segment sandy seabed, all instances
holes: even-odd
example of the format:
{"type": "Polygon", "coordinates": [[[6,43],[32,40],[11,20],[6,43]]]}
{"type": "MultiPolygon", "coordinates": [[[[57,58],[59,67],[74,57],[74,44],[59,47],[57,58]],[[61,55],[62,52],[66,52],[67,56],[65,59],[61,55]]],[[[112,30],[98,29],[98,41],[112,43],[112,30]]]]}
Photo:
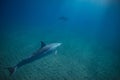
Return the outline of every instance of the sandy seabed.
{"type": "Polygon", "coordinates": [[[47,31],[46,33],[39,33],[38,35],[38,32],[21,33],[17,32],[19,33],[12,33],[6,36],[6,35],[3,37],[1,36],[0,55],[0,80],[120,80],[120,75],[119,77],[120,72],[119,57],[116,51],[115,53],[109,46],[110,45],[98,43],[95,39],[90,40],[83,37],[78,37],[73,35],[69,35],[69,33],[63,34],[53,33],[51,32],[48,37],[47,31]],[[64,43],[63,44],[63,45],[58,48],[58,54],[56,55],[52,54],[43,58],[40,59],[32,63],[26,65],[17,70],[12,76],[9,76],[9,72],[2,66],[11,66],[15,64],[21,60],[22,59],[32,54],[36,49],[40,47],[40,42],[41,40],[47,42],[45,43],[58,42],[56,41],[64,43]]]}

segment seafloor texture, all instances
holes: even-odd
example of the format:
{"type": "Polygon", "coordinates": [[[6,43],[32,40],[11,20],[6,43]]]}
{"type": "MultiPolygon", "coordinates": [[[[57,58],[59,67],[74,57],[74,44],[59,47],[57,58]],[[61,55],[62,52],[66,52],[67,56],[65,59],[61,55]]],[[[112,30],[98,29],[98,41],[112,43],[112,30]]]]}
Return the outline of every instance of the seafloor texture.
{"type": "Polygon", "coordinates": [[[96,38],[80,36],[82,35],[78,34],[77,34],[71,30],[67,31],[64,31],[64,29],[54,29],[46,28],[36,29],[32,29],[21,30],[19,28],[18,31],[14,30],[2,32],[2,34],[0,44],[0,71],[0,80],[120,80],[120,72],[119,55],[118,51],[113,49],[115,46],[113,47],[105,42],[98,41],[96,38]],[[40,47],[40,41],[45,41],[46,43],[59,42],[64,43],[58,49],[58,53],[57,55],[53,54],[45,57],[34,62],[24,66],[17,70],[15,74],[11,76],[9,76],[9,72],[5,69],[4,70],[4,66],[11,66],[15,64],[21,60],[22,59],[32,54],[36,49],[40,47]]]}

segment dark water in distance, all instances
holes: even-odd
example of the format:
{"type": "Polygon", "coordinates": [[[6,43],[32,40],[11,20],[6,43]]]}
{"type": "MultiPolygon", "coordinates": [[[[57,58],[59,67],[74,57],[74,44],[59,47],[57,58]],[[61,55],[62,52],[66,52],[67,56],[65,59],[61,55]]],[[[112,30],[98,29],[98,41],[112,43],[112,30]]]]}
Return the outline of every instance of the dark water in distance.
{"type": "Polygon", "coordinates": [[[119,1],[100,0],[95,1],[93,0],[88,1],[78,0],[33,0],[35,1],[29,0],[24,0],[18,1],[14,0],[10,1],[1,1],[1,5],[0,28],[0,80],[57,80],[120,80],[120,63],[119,65],[120,59],[120,16],[119,1]],[[3,66],[11,66],[17,63],[21,60],[29,56],[40,47],[40,41],[44,41],[47,44],[57,42],[61,42],[62,44],[58,49],[58,54],[54,56],[54,53],[50,55],[40,59],[30,64],[24,66],[17,70],[15,74],[9,77],[9,72],[3,66]]]}

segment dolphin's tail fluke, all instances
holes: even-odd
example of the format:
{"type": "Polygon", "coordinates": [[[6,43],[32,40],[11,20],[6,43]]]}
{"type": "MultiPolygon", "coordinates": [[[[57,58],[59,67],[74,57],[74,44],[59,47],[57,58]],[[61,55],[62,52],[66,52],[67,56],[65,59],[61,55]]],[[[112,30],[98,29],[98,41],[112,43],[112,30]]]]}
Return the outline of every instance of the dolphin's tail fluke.
{"type": "Polygon", "coordinates": [[[8,70],[10,74],[9,73],[10,77],[14,72],[15,74],[16,68],[17,67],[9,67],[5,69],[9,69],[8,70]]]}
{"type": "Polygon", "coordinates": [[[2,65],[0,65],[0,68],[7,69],[9,72],[10,77],[12,74],[16,72],[17,67],[16,66],[10,67],[2,65]]]}

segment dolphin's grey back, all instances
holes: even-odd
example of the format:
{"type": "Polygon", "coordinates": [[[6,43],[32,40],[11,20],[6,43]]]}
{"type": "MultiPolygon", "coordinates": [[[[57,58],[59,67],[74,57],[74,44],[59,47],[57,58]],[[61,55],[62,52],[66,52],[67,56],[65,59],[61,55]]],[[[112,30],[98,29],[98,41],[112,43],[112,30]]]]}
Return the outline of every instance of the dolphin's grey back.
{"type": "Polygon", "coordinates": [[[54,43],[47,45],[43,42],[41,42],[41,48],[39,49],[30,56],[29,57],[22,60],[17,64],[15,66],[9,67],[7,68],[10,73],[11,76],[16,70],[18,68],[22,67],[24,65],[32,62],[43,57],[44,56],[49,55],[51,52],[52,54],[52,50],[53,52],[57,47],[61,45],[61,43],[54,43]]]}
{"type": "Polygon", "coordinates": [[[49,53],[50,53],[54,50],[50,50],[53,45],[54,44],[51,44],[47,45],[41,46],[41,48],[39,49],[29,57],[24,59],[17,64],[16,67],[18,68],[24,65],[32,62],[44,56],[49,55],[49,53]]]}
{"type": "Polygon", "coordinates": [[[49,52],[52,45],[51,43],[50,45],[46,45],[37,50],[36,52],[31,55],[33,56],[38,56],[46,53],[49,52]]]}

